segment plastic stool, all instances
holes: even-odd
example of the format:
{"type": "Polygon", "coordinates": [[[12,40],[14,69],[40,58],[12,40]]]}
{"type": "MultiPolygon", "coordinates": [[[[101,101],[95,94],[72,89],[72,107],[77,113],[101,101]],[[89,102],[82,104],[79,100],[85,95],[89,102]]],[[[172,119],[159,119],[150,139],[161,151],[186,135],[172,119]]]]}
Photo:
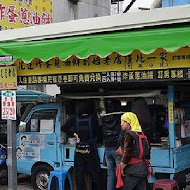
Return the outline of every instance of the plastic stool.
{"type": "MultiPolygon", "coordinates": [[[[51,190],[52,188],[52,183],[54,178],[58,183],[54,184],[56,185],[56,190],[64,190],[65,180],[67,178],[68,178],[70,186],[70,190],[74,190],[73,185],[72,178],[68,170],[54,170],[56,171],[52,171],[50,174],[48,186],[48,190],[51,190]]],[[[54,186],[53,189],[55,189],[54,186]]]]}
{"type": "Polygon", "coordinates": [[[179,188],[177,182],[174,180],[164,179],[160,179],[162,180],[158,180],[154,182],[153,186],[153,190],[161,189],[164,190],[174,190],[174,188],[178,189],[179,190],[179,188]]]}

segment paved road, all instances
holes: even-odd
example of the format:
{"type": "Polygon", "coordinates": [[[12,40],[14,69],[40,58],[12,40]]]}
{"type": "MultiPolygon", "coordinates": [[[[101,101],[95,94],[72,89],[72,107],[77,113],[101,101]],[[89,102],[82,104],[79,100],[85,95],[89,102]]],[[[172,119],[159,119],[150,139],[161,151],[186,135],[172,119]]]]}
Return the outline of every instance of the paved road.
{"type": "MultiPolygon", "coordinates": [[[[20,176],[18,179],[18,185],[17,190],[33,190],[32,186],[30,182],[30,178],[25,176],[20,176]]],[[[0,185],[0,190],[7,190],[8,189],[7,186],[4,186],[0,185]]]]}
{"type": "MultiPolygon", "coordinates": [[[[32,185],[29,185],[25,184],[27,185],[23,184],[21,185],[20,183],[17,188],[17,190],[32,190],[34,189],[30,186],[32,185]]],[[[1,186],[0,184],[0,190],[6,190],[9,189],[5,186],[1,186]]]]}

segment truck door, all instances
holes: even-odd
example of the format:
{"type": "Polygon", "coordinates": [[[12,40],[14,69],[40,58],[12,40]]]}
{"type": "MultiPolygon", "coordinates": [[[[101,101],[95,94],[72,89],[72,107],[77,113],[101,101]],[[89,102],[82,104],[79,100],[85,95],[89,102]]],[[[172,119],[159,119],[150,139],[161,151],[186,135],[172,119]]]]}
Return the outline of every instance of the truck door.
{"type": "Polygon", "coordinates": [[[17,140],[18,145],[17,150],[18,168],[18,172],[26,174],[31,174],[31,169],[34,163],[39,161],[47,163],[51,165],[53,165],[53,163],[57,162],[57,137],[55,127],[58,121],[58,109],[55,109],[48,108],[44,109],[36,110],[34,109],[25,120],[26,124],[26,127],[24,132],[20,132],[17,137],[18,141],[17,140]]]}

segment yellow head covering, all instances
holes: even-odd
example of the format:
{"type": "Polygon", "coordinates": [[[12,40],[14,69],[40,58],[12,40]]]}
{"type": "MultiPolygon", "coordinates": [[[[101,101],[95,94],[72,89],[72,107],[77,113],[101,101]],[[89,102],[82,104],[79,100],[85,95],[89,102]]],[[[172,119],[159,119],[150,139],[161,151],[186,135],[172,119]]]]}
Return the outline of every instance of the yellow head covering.
{"type": "Polygon", "coordinates": [[[139,121],[136,115],[137,114],[135,114],[131,112],[126,112],[128,113],[124,113],[121,117],[121,120],[125,121],[130,124],[131,128],[131,131],[140,132],[142,132],[141,125],[140,127],[139,121]]]}

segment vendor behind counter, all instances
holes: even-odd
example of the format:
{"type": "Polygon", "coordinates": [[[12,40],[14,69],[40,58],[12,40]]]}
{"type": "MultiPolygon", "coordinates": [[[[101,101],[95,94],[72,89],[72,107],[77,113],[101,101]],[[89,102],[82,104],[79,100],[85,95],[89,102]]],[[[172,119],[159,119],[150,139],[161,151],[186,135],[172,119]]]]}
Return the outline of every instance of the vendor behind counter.
{"type": "Polygon", "coordinates": [[[149,108],[145,99],[143,98],[135,98],[132,102],[132,104],[131,111],[135,114],[137,115],[138,119],[144,133],[147,137],[150,143],[152,141],[153,127],[154,123],[153,125],[153,118],[151,116],[149,108]]]}
{"type": "MultiPolygon", "coordinates": [[[[76,124],[76,116],[85,118],[84,112],[85,114],[86,112],[86,117],[89,117],[89,115],[92,115],[92,126],[94,126],[93,131],[94,138],[97,140],[97,143],[102,143],[102,129],[99,124],[97,119],[97,115],[94,108],[95,108],[95,104],[94,102],[89,100],[85,100],[85,101],[76,102],[75,114],[74,112],[67,120],[65,125],[63,125],[62,130],[63,131],[70,137],[73,137],[73,133],[77,133],[76,124]]],[[[89,132],[87,124],[84,122],[82,129],[81,128],[80,139],[81,141],[89,139],[89,132]]]]}

